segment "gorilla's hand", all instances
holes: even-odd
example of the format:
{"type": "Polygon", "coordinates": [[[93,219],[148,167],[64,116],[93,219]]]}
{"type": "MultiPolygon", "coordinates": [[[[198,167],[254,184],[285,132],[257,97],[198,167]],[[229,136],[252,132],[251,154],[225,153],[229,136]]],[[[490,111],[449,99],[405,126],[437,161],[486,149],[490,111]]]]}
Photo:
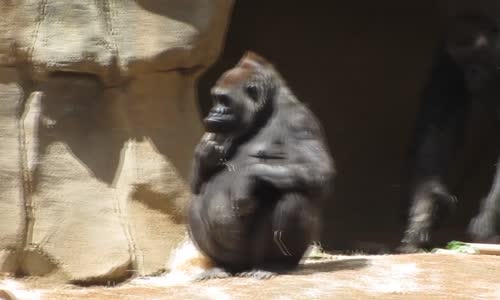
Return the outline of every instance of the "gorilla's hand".
{"type": "Polygon", "coordinates": [[[231,188],[231,198],[233,202],[233,210],[236,214],[241,215],[246,215],[250,214],[254,211],[257,206],[257,201],[255,191],[257,182],[256,179],[251,172],[251,168],[247,168],[236,175],[235,180],[231,188]]]}
{"type": "Polygon", "coordinates": [[[201,142],[197,146],[195,150],[195,159],[201,164],[200,167],[203,168],[209,168],[218,165],[221,161],[224,156],[224,147],[212,139],[210,138],[203,138],[201,142]]]}
{"type": "Polygon", "coordinates": [[[196,146],[195,150],[193,163],[192,170],[191,189],[194,194],[198,194],[203,184],[214,172],[221,163],[224,156],[224,147],[222,146],[214,140],[214,136],[211,134],[206,134],[202,139],[200,143],[196,146]]]}

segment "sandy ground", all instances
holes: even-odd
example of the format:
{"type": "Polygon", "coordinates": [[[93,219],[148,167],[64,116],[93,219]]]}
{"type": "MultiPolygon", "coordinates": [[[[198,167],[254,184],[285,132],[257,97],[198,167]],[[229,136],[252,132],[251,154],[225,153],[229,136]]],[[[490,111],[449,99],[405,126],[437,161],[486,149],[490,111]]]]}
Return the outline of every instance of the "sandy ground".
{"type": "Polygon", "coordinates": [[[269,280],[261,281],[251,279],[235,278],[212,280],[204,282],[194,283],[179,274],[171,274],[159,277],[141,278],[113,287],[96,287],[86,288],[71,286],[42,286],[29,280],[16,281],[9,279],[0,280],[0,286],[7,290],[18,299],[62,300],[77,299],[98,300],[175,299],[253,299],[257,297],[263,299],[434,299],[500,299],[500,256],[461,254],[413,254],[411,255],[373,255],[331,256],[316,260],[310,260],[304,263],[299,270],[291,274],[278,276],[269,280]]]}

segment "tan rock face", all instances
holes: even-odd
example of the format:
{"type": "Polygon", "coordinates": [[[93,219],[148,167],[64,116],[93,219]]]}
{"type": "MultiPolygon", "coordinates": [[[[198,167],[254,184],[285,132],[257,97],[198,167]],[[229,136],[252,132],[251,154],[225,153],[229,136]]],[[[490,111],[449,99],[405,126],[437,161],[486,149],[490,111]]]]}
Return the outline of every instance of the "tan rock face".
{"type": "Polygon", "coordinates": [[[197,1],[173,0],[166,1],[146,0],[67,1],[20,0],[0,2],[0,43],[0,272],[42,276],[54,280],[73,281],[87,283],[120,280],[134,273],[147,274],[158,272],[163,268],[171,250],[185,235],[184,210],[189,194],[187,182],[192,151],[201,134],[195,89],[198,76],[214,62],[220,52],[232,6],[232,0],[197,1]]]}

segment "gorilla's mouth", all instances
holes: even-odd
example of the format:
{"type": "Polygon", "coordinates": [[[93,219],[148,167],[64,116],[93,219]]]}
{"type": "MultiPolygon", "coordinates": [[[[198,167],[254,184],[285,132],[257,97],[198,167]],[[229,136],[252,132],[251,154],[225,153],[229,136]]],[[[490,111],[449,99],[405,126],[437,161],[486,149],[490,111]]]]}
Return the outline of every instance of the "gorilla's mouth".
{"type": "Polygon", "coordinates": [[[253,157],[262,160],[281,160],[286,158],[286,157],[285,153],[271,153],[264,151],[258,151],[257,153],[251,154],[250,153],[250,157],[253,157]]]}
{"type": "Polygon", "coordinates": [[[480,89],[486,85],[490,79],[491,79],[492,75],[488,67],[477,64],[468,64],[463,67],[466,81],[469,87],[474,90],[480,89]]]}
{"type": "Polygon", "coordinates": [[[207,130],[211,132],[226,132],[231,130],[236,121],[236,117],[231,109],[227,106],[217,105],[211,109],[208,115],[204,120],[204,123],[207,130]]]}
{"type": "Polygon", "coordinates": [[[222,117],[224,118],[228,116],[232,116],[231,109],[228,107],[218,105],[211,111],[210,115],[211,115],[214,117],[222,117]]]}
{"type": "Polygon", "coordinates": [[[209,122],[229,122],[234,120],[235,118],[234,114],[230,111],[231,110],[226,108],[222,109],[223,108],[220,109],[209,113],[209,114],[205,120],[209,122]]]}

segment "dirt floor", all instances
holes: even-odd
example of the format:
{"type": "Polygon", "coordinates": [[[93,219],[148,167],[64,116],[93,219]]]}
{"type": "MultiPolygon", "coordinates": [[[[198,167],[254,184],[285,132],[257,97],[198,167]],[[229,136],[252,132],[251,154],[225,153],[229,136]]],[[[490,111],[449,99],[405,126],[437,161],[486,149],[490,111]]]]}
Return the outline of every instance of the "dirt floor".
{"type": "Polygon", "coordinates": [[[331,256],[320,259],[307,261],[298,271],[291,274],[278,276],[266,281],[237,278],[223,279],[194,283],[177,275],[139,279],[114,287],[96,287],[86,288],[70,286],[58,287],[36,286],[30,281],[12,281],[8,279],[0,281],[0,299],[2,298],[1,289],[7,290],[18,299],[62,300],[77,299],[96,300],[177,299],[254,299],[258,297],[262,299],[436,299],[500,299],[500,256],[464,254],[415,254],[411,255],[391,255],[369,256],[360,255],[344,256],[331,256]]]}

